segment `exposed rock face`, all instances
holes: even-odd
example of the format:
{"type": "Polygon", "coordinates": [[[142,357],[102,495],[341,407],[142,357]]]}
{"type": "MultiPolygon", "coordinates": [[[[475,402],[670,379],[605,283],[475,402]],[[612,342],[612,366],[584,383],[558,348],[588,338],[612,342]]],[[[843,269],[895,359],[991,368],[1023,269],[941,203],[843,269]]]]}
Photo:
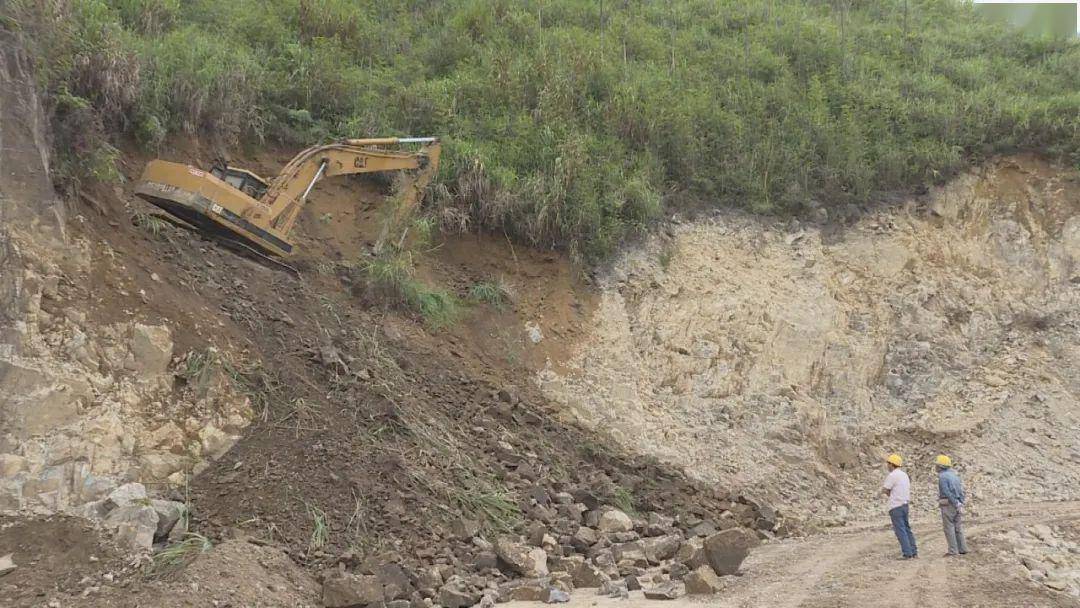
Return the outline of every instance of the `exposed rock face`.
{"type": "MultiPolygon", "coordinates": [[[[1080,471],[1070,455],[1080,439],[1075,403],[1080,399],[1080,347],[1074,337],[1080,320],[1080,185],[1076,171],[1023,158],[1004,160],[932,190],[928,197],[868,213],[847,224],[810,225],[723,212],[711,218],[674,225],[641,248],[628,249],[599,280],[604,294],[580,353],[567,365],[538,374],[544,393],[563,404],[569,416],[629,447],[687,467],[692,475],[742,492],[760,492],[764,501],[824,523],[841,506],[854,518],[873,515],[879,504],[854,497],[870,496],[880,483],[879,471],[865,466],[898,449],[912,461],[929,463],[938,449],[966,462],[965,481],[986,499],[1075,499],[1080,491],[1080,471]]],[[[764,513],[758,529],[780,529],[784,524],[764,513]]]]}

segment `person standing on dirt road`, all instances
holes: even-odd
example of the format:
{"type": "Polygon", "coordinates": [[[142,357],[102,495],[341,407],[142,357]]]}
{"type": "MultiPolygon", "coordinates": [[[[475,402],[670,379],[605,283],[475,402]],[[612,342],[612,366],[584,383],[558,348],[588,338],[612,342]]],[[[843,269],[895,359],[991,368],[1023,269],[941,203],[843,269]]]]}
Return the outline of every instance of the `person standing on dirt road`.
{"type": "Polygon", "coordinates": [[[918,556],[915,537],[909,523],[910,480],[907,474],[901,469],[903,462],[900,454],[892,454],[886,459],[889,472],[882,486],[883,494],[888,497],[888,509],[893,528],[900,545],[903,559],[911,559],[918,556]]]}
{"type": "Polygon", "coordinates": [[[962,527],[962,517],[965,497],[961,480],[953,468],[950,456],[942,454],[936,457],[936,467],[938,472],[939,504],[941,512],[943,527],[948,546],[948,552],[944,556],[949,557],[966,554],[967,549],[962,527]]]}

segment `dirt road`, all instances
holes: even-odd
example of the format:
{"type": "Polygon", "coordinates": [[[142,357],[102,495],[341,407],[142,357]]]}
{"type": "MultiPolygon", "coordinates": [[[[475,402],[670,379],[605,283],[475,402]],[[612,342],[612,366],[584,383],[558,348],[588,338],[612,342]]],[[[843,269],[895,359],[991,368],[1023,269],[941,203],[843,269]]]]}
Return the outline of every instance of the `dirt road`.
{"type": "Polygon", "coordinates": [[[769,544],[756,549],[743,565],[743,576],[725,578],[727,587],[713,599],[684,598],[670,603],[645,600],[638,591],[627,601],[598,596],[591,590],[577,591],[568,608],[681,608],[690,606],[714,608],[786,608],[893,607],[1051,607],[1080,606],[1080,601],[1033,584],[1021,576],[1019,561],[998,556],[1003,547],[992,539],[993,533],[1028,524],[1080,521],[1080,502],[1008,506],[984,511],[972,519],[967,530],[972,553],[962,558],[944,558],[945,545],[939,521],[926,516],[914,522],[921,558],[909,561],[899,561],[897,544],[883,514],[883,525],[867,525],[824,535],[769,544]]]}

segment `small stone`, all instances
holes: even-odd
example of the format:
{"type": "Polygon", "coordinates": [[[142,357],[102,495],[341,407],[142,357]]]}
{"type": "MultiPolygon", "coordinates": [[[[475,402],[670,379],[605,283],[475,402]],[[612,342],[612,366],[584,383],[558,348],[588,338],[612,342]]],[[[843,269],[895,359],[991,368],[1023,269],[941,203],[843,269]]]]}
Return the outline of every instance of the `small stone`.
{"type": "Polygon", "coordinates": [[[1049,578],[1042,583],[1049,588],[1058,591],[1065,591],[1069,588],[1069,584],[1068,580],[1061,578],[1049,578]]]}
{"type": "Polygon", "coordinates": [[[709,521],[704,521],[694,526],[688,531],[688,535],[692,537],[707,537],[715,534],[718,530],[715,524],[709,521]]]}
{"type": "Polygon", "coordinates": [[[634,527],[632,519],[625,513],[616,509],[612,509],[602,514],[598,523],[598,528],[603,532],[612,533],[633,531],[634,527]]]}
{"type": "Polygon", "coordinates": [[[565,603],[570,601],[570,594],[562,590],[554,588],[550,588],[548,591],[548,597],[543,601],[546,603],[565,603]]]}
{"type": "Polygon", "coordinates": [[[640,581],[636,575],[626,575],[623,579],[629,591],[637,591],[643,589],[640,581]]]}
{"type": "Polygon", "coordinates": [[[629,597],[629,592],[626,581],[621,579],[607,582],[601,587],[600,594],[611,597],[625,599],[629,597]]]}
{"type": "Polygon", "coordinates": [[[683,578],[687,594],[698,595],[709,595],[717,593],[722,589],[723,585],[721,580],[709,565],[701,565],[683,578]]]}
{"type": "Polygon", "coordinates": [[[0,557],[0,576],[3,576],[15,570],[17,567],[13,560],[13,552],[0,557]]]}
{"type": "Polygon", "coordinates": [[[654,588],[644,589],[644,594],[646,599],[655,600],[672,600],[677,599],[681,595],[679,587],[676,583],[668,583],[654,588]]]}

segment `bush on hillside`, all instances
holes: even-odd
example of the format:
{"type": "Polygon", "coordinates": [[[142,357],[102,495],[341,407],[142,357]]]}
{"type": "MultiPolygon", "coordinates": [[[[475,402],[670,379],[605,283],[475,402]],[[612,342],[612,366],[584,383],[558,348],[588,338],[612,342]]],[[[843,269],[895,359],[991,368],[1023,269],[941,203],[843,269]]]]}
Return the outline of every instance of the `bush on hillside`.
{"type": "Polygon", "coordinates": [[[13,16],[1,22],[33,31],[49,92],[87,99],[113,138],[136,134],[144,141],[161,136],[146,125],[235,139],[267,136],[279,139],[403,134],[444,136],[448,143],[437,204],[464,210],[473,222],[543,246],[564,246],[586,255],[603,255],[660,213],[662,198],[744,207],[761,212],[798,211],[812,201],[826,205],[866,201],[877,192],[942,179],[965,164],[996,153],[1025,149],[1077,157],[1080,125],[1080,47],[1073,41],[1033,40],[982,21],[966,3],[949,0],[861,1],[735,0],[463,0],[356,3],[343,0],[58,0],[14,0],[13,16]]]}

